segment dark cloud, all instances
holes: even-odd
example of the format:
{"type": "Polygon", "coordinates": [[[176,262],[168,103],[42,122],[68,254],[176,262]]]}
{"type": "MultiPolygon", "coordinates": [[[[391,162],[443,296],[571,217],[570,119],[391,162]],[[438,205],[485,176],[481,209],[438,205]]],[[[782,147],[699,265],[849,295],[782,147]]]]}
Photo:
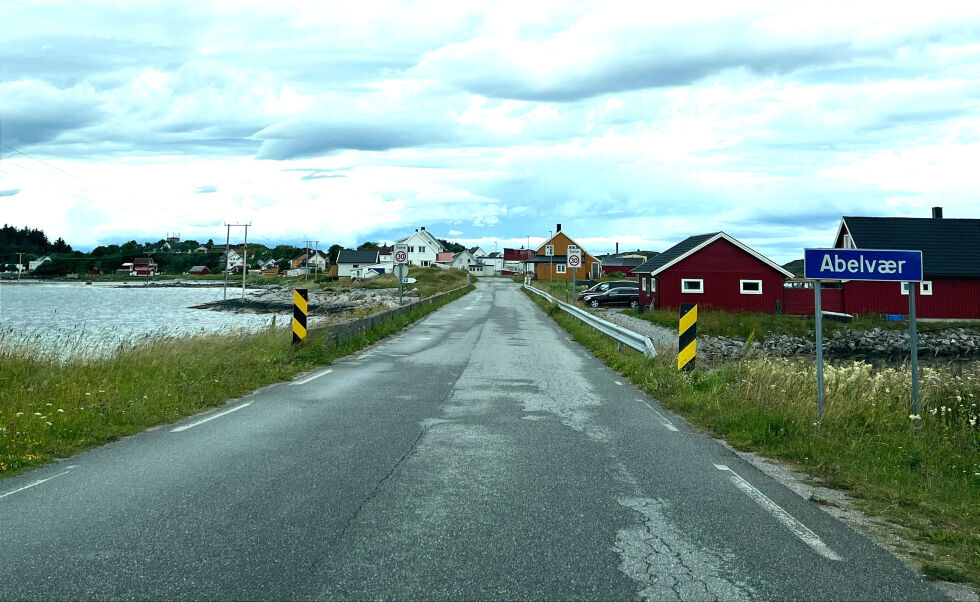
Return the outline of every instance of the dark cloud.
{"type": "Polygon", "coordinates": [[[23,81],[0,85],[0,103],[3,107],[3,127],[4,143],[16,147],[23,147],[56,139],[63,133],[88,126],[104,118],[105,114],[98,99],[85,89],[59,89],[43,83],[34,81],[23,81]]]}
{"type": "Polygon", "coordinates": [[[761,75],[785,74],[808,66],[835,64],[853,59],[858,54],[848,43],[830,43],[796,47],[725,44],[711,50],[702,51],[696,47],[649,43],[639,45],[626,43],[585,64],[563,66],[543,72],[517,50],[509,52],[479,41],[445,48],[428,55],[416,70],[423,75],[437,75],[469,92],[490,97],[535,101],[571,102],[611,93],[654,88],[684,86],[726,70],[741,69],[761,75]]]}
{"type": "Polygon", "coordinates": [[[19,188],[13,189],[0,190],[0,197],[5,197],[14,196],[21,192],[19,188]]]}
{"type": "Polygon", "coordinates": [[[400,148],[426,146],[449,142],[454,139],[453,128],[446,124],[423,121],[407,116],[404,120],[389,116],[386,122],[380,122],[370,119],[343,121],[313,121],[302,119],[294,119],[263,129],[252,137],[262,143],[257,155],[258,159],[284,160],[322,156],[344,150],[383,151],[400,148]]]}

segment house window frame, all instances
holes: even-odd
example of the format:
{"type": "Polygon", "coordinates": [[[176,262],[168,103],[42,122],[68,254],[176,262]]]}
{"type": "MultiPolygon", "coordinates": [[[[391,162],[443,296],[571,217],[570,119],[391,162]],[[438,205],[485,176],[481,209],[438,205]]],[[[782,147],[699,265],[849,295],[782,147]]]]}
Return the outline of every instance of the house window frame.
{"type": "Polygon", "coordinates": [[[430,265],[430,261],[426,260],[421,260],[420,263],[421,267],[427,267],[430,265]]]}
{"type": "Polygon", "coordinates": [[[924,280],[919,283],[919,292],[920,296],[929,296],[933,295],[933,285],[932,281],[924,281],[924,280]]]}
{"type": "Polygon", "coordinates": [[[702,279],[682,278],[680,282],[681,294],[704,294],[704,280],[702,279]],[[688,289],[685,285],[693,282],[698,283],[698,289],[694,290],[688,289]]]}
{"type": "Polygon", "coordinates": [[[425,251],[425,246],[420,246],[418,247],[419,251],[417,252],[424,253],[425,251]]]}
{"type": "Polygon", "coordinates": [[[901,295],[906,296],[909,294],[909,289],[910,291],[909,285],[910,283],[906,281],[901,281],[899,282],[900,286],[900,291],[901,295]]]}
{"type": "Polygon", "coordinates": [[[642,290],[643,293],[648,293],[648,279],[644,278],[641,278],[641,282],[642,290]]]}
{"type": "Polygon", "coordinates": [[[854,243],[853,238],[850,234],[845,233],[843,236],[843,248],[848,249],[852,249],[856,248],[854,243]]]}
{"type": "Polygon", "coordinates": [[[555,265],[556,274],[566,274],[567,272],[566,268],[567,266],[566,265],[562,263],[559,263],[555,265]]]}
{"type": "Polygon", "coordinates": [[[763,295],[763,281],[760,279],[740,279],[739,284],[740,294],[747,295],[763,295]],[[749,283],[758,283],[758,290],[746,290],[744,285],[749,283]]]}

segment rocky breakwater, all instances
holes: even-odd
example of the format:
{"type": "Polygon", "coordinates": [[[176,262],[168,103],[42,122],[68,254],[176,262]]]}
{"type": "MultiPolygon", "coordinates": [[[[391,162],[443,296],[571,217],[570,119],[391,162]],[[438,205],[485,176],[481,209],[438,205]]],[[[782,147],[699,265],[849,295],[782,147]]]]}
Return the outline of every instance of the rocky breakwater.
{"type": "MultiPolygon", "coordinates": [[[[848,358],[886,358],[908,355],[910,348],[910,338],[907,330],[886,330],[876,328],[865,331],[838,331],[824,339],[824,352],[827,357],[848,358]]],[[[971,358],[980,359],[980,330],[957,328],[934,331],[918,332],[918,356],[923,357],[948,358],[971,358]]],[[[815,355],[815,339],[812,331],[806,338],[789,335],[773,335],[761,341],[753,341],[748,353],[752,355],[760,355],[786,357],[815,355]]],[[[729,359],[739,357],[746,353],[746,341],[722,336],[699,337],[698,351],[708,357],[729,359]]]]}
{"type": "MultiPolygon", "coordinates": [[[[308,295],[308,316],[333,315],[364,308],[390,309],[398,307],[398,289],[329,289],[327,290],[309,290],[308,295]]],[[[196,309],[203,309],[249,313],[291,313],[293,309],[293,290],[284,286],[253,291],[249,290],[244,304],[240,297],[192,306],[196,309]]],[[[419,294],[414,290],[404,292],[405,303],[417,300],[419,294]]]]}

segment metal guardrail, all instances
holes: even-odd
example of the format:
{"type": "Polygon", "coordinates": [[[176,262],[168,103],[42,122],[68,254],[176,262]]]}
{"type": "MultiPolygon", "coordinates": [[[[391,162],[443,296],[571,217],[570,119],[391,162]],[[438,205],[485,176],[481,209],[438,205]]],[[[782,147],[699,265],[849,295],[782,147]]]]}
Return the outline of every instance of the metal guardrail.
{"type": "Polygon", "coordinates": [[[565,311],[590,326],[623,344],[627,345],[643,353],[648,357],[655,357],[657,353],[650,338],[600,318],[580,308],[556,299],[547,293],[526,284],[523,287],[555,304],[565,311]]]}

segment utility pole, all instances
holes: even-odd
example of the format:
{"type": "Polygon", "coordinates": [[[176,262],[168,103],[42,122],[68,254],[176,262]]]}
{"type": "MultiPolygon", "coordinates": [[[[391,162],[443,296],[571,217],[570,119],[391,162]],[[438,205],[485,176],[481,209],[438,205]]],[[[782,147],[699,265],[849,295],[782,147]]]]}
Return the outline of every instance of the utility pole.
{"type": "Polygon", "coordinates": [[[224,255],[225,267],[223,268],[224,274],[223,300],[227,300],[228,269],[230,246],[230,224],[226,223],[227,230],[226,233],[226,251],[224,255]]]}
{"type": "MultiPolygon", "coordinates": [[[[229,262],[230,264],[230,227],[245,227],[246,244],[245,251],[247,254],[247,227],[251,225],[251,223],[246,224],[234,223],[236,224],[226,223],[227,230],[226,237],[225,267],[224,292],[224,300],[227,300],[227,290],[230,267],[229,262]]],[[[247,271],[243,261],[243,303],[245,296],[245,283],[244,276],[247,271]]]]}
{"type": "Polygon", "coordinates": [[[246,290],[247,264],[247,231],[250,223],[244,225],[245,230],[244,234],[243,253],[243,268],[242,291],[242,303],[244,304],[246,301],[246,290]]]}

